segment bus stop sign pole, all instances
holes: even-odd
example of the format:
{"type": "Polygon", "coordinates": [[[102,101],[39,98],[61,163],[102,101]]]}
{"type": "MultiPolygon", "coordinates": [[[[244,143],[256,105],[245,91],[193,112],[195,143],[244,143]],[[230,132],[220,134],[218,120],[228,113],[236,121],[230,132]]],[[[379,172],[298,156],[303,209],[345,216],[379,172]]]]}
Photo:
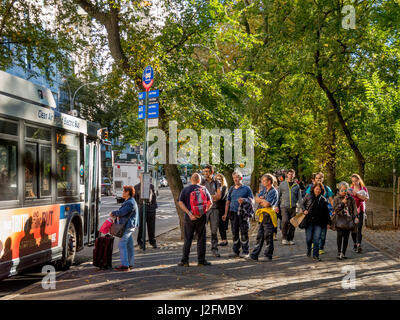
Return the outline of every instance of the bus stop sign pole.
{"type": "MultiPolygon", "coordinates": [[[[147,143],[148,123],[148,106],[149,88],[153,85],[154,81],[154,72],[152,66],[147,66],[143,72],[142,81],[142,86],[146,89],[145,110],[145,128],[144,151],[144,174],[146,175],[148,172],[148,158],[147,151],[148,147],[147,143]]],[[[143,225],[142,229],[143,233],[143,250],[146,251],[146,199],[144,199],[143,204],[143,225]]],[[[144,187],[144,178],[143,176],[141,183],[144,187]]],[[[143,194],[147,192],[143,192],[141,195],[143,198],[143,194]]]]}

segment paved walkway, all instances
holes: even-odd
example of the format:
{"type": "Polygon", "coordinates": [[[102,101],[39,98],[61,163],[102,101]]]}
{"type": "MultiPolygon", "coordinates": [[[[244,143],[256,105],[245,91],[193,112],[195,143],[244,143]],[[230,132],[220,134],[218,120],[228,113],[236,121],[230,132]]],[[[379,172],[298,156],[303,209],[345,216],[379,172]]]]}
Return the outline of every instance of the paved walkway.
{"type": "MultiPolygon", "coordinates": [[[[136,248],[136,270],[129,272],[117,272],[113,270],[100,271],[88,263],[67,272],[57,279],[57,290],[47,291],[42,289],[40,285],[15,298],[24,300],[39,299],[199,299],[383,299],[400,299],[400,262],[387,255],[365,242],[363,246],[364,251],[361,255],[351,251],[352,243],[350,239],[348,254],[349,260],[341,261],[336,260],[336,232],[329,230],[326,245],[327,254],[322,256],[323,262],[314,262],[305,255],[305,236],[303,230],[297,230],[295,238],[296,246],[282,246],[280,239],[276,243],[274,261],[266,262],[251,262],[240,259],[229,259],[228,254],[232,252],[230,246],[221,248],[222,258],[206,257],[213,265],[208,267],[197,267],[196,248],[192,245],[191,266],[187,268],[176,266],[181,257],[182,245],[179,235],[179,231],[176,229],[159,237],[160,249],[149,249],[144,253],[136,248]],[[346,274],[344,268],[354,268],[356,275],[356,289],[343,289],[342,280],[346,274]]],[[[257,225],[252,225],[251,247],[253,247],[257,225]]],[[[119,257],[117,253],[114,257],[114,265],[118,264],[119,257]]],[[[209,254],[210,242],[207,246],[209,254]]]]}

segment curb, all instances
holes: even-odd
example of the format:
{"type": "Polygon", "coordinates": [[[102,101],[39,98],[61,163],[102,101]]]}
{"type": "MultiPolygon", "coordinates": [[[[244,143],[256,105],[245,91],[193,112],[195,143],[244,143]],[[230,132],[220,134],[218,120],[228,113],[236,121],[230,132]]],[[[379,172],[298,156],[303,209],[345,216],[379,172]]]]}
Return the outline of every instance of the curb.
{"type": "MultiPolygon", "coordinates": [[[[0,298],[0,301],[4,300],[4,301],[8,300],[12,300],[17,297],[41,285],[41,280],[39,281],[34,283],[24,288],[23,288],[12,294],[10,294],[0,298]]],[[[66,275],[74,271],[74,270],[70,269],[65,271],[61,271],[58,273],[56,273],[56,280],[61,278],[66,275]]],[[[179,226],[170,229],[157,235],[156,238],[169,232],[177,228],[179,228],[179,226]]],[[[115,254],[119,252],[118,248],[117,250],[111,254],[115,254]]],[[[82,265],[84,265],[89,261],[82,263],[82,265]]],[[[137,244],[133,247],[139,247],[137,244]]]]}

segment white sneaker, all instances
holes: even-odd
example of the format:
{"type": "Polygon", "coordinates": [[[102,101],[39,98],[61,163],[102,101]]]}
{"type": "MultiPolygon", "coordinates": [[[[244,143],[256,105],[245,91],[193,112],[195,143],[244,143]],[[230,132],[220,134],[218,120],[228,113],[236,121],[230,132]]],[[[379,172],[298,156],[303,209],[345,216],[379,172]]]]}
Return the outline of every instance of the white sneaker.
{"type": "Polygon", "coordinates": [[[239,257],[241,258],[248,259],[250,256],[250,254],[240,254],[239,257]]]}
{"type": "Polygon", "coordinates": [[[282,244],[284,245],[288,245],[289,244],[287,240],[283,239],[285,240],[282,240],[282,244]]]}
{"type": "Polygon", "coordinates": [[[295,245],[295,242],[293,241],[289,241],[289,245],[295,245]]]}

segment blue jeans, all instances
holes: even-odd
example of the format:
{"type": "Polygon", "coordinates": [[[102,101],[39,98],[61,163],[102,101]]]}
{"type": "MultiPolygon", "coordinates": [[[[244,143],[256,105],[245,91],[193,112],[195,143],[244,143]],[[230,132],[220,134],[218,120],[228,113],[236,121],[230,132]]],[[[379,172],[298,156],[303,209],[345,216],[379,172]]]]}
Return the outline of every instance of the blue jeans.
{"type": "Polygon", "coordinates": [[[322,228],[321,229],[321,233],[319,245],[319,249],[323,250],[325,245],[327,232],[327,226],[326,226],[322,228]]]}
{"type": "Polygon", "coordinates": [[[319,225],[315,225],[310,223],[306,229],[306,235],[307,253],[311,253],[311,245],[313,242],[313,257],[319,257],[319,245],[321,237],[321,233],[322,229],[319,225]]]}
{"type": "Polygon", "coordinates": [[[133,233],[134,229],[133,228],[131,229],[126,229],[122,237],[119,242],[119,246],[121,265],[126,266],[134,266],[134,246],[133,233]]]}

